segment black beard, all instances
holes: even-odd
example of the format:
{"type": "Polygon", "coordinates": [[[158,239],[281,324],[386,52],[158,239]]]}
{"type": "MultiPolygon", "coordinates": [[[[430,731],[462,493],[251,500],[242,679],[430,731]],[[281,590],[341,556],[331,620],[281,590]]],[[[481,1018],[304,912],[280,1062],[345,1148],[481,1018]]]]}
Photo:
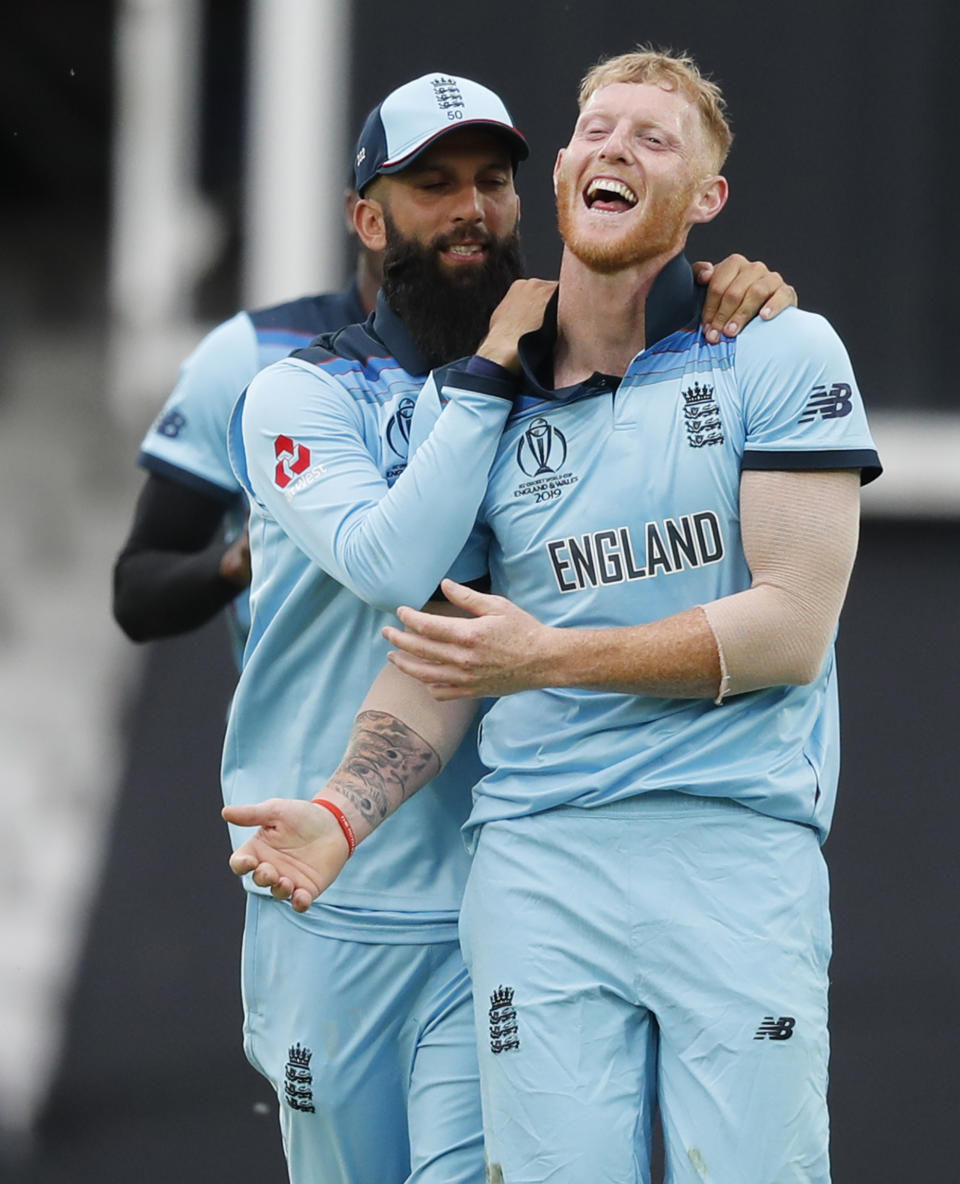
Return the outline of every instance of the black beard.
{"type": "Polygon", "coordinates": [[[517,231],[500,240],[475,230],[470,233],[470,241],[479,241],[487,248],[488,256],[482,267],[465,266],[459,274],[451,275],[439,261],[439,252],[458,241],[458,236],[440,236],[427,246],[403,236],[386,214],[387,247],[384,256],[382,290],[389,306],[403,321],[427,367],[432,368],[474,353],[487,331],[491,314],[506,293],[512,282],[525,273],[517,231]]]}

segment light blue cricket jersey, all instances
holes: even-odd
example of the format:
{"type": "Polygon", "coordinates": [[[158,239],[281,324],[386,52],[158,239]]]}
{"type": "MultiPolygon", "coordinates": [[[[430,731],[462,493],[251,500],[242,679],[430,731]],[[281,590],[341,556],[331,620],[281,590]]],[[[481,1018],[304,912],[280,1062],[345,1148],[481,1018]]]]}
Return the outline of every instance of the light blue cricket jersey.
{"type": "MultiPolygon", "coordinates": [[[[849,359],[836,334],[822,317],[790,308],[771,322],[753,321],[738,338],[711,345],[699,330],[699,302],[689,265],[681,255],[661,273],[646,309],[651,344],[634,359],[622,381],[599,374],[572,389],[549,390],[556,325],[555,306],[543,330],[522,339],[523,391],[503,435],[473,536],[450,574],[463,581],[489,574],[492,588],[549,625],[598,628],[648,623],[749,587],[750,575],[739,538],[739,484],[743,469],[861,469],[867,481],[880,469],[849,359]]],[[[708,700],[665,699],[572,689],[517,693],[497,702],[482,723],[481,757],[493,771],[478,784],[469,826],[570,804],[590,807],[658,789],[733,799],[770,815],[813,825],[825,836],[832,817],[839,765],[836,672],[832,648],[812,685],[776,687],[730,698],[721,707],[708,700]]],[[[441,401],[435,392],[418,407],[414,439],[438,417],[441,401]]],[[[446,394],[472,387],[472,378],[457,369],[437,379],[446,394]]]]}
{"type": "MultiPolygon", "coordinates": [[[[228,803],[252,803],[274,796],[312,798],[322,787],[344,754],[356,712],[385,662],[388,646],[380,634],[399,604],[426,603],[470,533],[510,402],[471,391],[456,397],[410,467],[406,467],[411,417],[426,371],[404,327],[380,296],[374,318],[270,367],[255,378],[233,412],[230,428],[230,458],[251,502],[249,525],[253,570],[250,635],[228,725],[222,769],[224,797],[228,803]]],[[[321,931],[354,936],[372,922],[378,926],[376,940],[452,940],[469,860],[459,831],[469,812],[471,786],[482,772],[473,741],[464,745],[442,774],[363,842],[334,884],[300,921],[321,931]]],[[[231,826],[235,846],[250,832],[231,826]]]]}
{"type": "MultiPolygon", "coordinates": [[[[226,540],[238,536],[245,520],[245,502],[227,455],[227,425],[236,400],[257,372],[308,343],[317,335],[363,320],[365,313],[355,283],[342,292],[315,295],[263,309],[239,313],[210,332],[183,363],[176,385],[142,442],[137,462],[150,472],[191,487],[226,506],[226,540]]],[[[249,626],[248,596],[245,590],[232,601],[227,611],[238,666],[249,626]]]]}

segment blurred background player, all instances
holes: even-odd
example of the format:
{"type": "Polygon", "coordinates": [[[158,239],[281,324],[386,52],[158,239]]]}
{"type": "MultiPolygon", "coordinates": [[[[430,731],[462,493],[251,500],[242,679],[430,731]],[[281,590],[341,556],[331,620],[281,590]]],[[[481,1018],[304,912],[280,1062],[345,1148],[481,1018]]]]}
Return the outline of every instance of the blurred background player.
{"type": "MultiPolygon", "coordinates": [[[[249,626],[248,587],[250,572],[245,500],[227,457],[227,426],[234,403],[258,371],[310,342],[315,336],[365,319],[373,309],[382,274],[381,256],[358,241],[353,279],[343,291],[308,296],[266,308],[240,312],[211,331],[185,361],[174,389],[142,442],[137,462],[148,472],[137,503],[133,523],[114,567],[113,615],[131,640],[142,642],[176,635],[202,626],[223,608],[228,608],[232,643],[238,667],[249,626]]],[[[346,226],[351,237],[357,193],[349,189],[345,195],[346,226]]]]}

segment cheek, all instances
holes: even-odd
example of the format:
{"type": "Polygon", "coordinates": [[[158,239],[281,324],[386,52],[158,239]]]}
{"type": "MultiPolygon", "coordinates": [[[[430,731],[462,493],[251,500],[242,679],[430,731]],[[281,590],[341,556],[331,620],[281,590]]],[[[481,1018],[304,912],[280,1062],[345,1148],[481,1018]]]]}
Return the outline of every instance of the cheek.
{"type": "Polygon", "coordinates": [[[568,175],[564,171],[559,171],[555,174],[554,181],[554,186],[556,202],[558,209],[569,205],[572,188],[568,175]]]}
{"type": "Polygon", "coordinates": [[[490,227],[496,229],[498,233],[507,233],[513,229],[517,222],[519,207],[518,200],[515,195],[511,198],[504,200],[492,200],[488,205],[485,215],[485,220],[490,227]]]}

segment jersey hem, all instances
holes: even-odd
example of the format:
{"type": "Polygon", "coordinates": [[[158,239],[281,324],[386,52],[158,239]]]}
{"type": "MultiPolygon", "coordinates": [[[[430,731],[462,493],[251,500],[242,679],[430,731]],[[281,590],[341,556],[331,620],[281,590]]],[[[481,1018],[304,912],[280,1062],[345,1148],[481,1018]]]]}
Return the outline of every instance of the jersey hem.
{"type": "Polygon", "coordinates": [[[227,506],[231,506],[237,499],[239,490],[230,490],[189,470],[183,468],[142,449],[138,455],[137,462],[139,466],[154,474],[187,486],[206,495],[213,497],[227,506]]]}

